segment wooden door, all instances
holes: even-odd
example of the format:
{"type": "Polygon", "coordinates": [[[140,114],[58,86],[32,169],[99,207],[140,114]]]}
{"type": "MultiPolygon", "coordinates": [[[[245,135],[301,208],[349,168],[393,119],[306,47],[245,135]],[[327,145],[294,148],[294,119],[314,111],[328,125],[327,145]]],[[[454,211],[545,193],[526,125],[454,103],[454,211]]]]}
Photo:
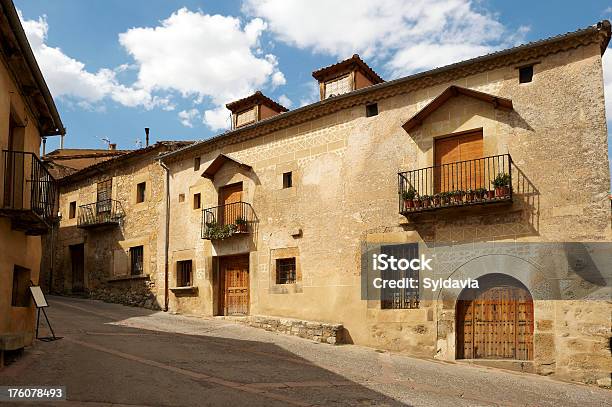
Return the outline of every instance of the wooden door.
{"type": "Polygon", "coordinates": [[[249,311],[249,263],[248,256],[230,257],[222,258],[220,264],[222,294],[220,297],[222,301],[221,307],[223,315],[248,315],[249,311]]]}
{"type": "Polygon", "coordinates": [[[226,186],[220,189],[219,196],[220,201],[218,205],[222,205],[219,212],[219,223],[223,225],[230,224],[234,224],[238,217],[243,217],[241,201],[242,201],[242,183],[226,186]]]}
{"type": "Polygon", "coordinates": [[[102,223],[110,220],[110,215],[112,207],[111,196],[112,198],[112,178],[98,183],[97,184],[96,214],[98,218],[98,222],[102,223]]]}
{"type": "Polygon", "coordinates": [[[435,139],[434,156],[434,163],[435,167],[434,172],[436,192],[443,192],[457,190],[475,189],[484,187],[484,161],[480,160],[483,156],[483,140],[482,131],[478,131],[466,133],[460,135],[435,139]]]}
{"type": "Polygon", "coordinates": [[[69,246],[71,260],[72,276],[72,292],[80,292],[84,290],[84,244],[78,244],[69,246]]]}
{"type": "Polygon", "coordinates": [[[457,306],[457,358],[474,359],[506,359],[533,360],[533,302],[529,293],[524,288],[510,287],[494,287],[485,291],[472,300],[467,301],[459,300],[457,306]]]}

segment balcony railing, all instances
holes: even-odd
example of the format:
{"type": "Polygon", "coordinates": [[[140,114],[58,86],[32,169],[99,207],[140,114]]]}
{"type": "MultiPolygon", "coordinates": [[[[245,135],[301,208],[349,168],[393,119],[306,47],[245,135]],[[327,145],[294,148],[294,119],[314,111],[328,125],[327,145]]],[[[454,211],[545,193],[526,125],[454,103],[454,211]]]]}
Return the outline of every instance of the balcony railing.
{"type": "Polygon", "coordinates": [[[82,228],[89,228],[120,225],[125,215],[121,202],[109,199],[79,206],[78,212],[77,227],[82,228]]]}
{"type": "Polygon", "coordinates": [[[0,203],[0,215],[11,218],[12,229],[23,231],[30,235],[40,235],[46,233],[52,224],[57,190],[57,184],[42,162],[34,153],[30,152],[3,150],[2,155],[3,185],[2,190],[2,199],[0,203]]]}
{"type": "Polygon", "coordinates": [[[512,160],[510,154],[505,154],[445,164],[404,172],[398,173],[399,200],[399,212],[405,214],[423,212],[455,207],[499,203],[512,201],[512,160]]]}
{"type": "Polygon", "coordinates": [[[215,240],[220,240],[225,239],[237,234],[247,234],[251,233],[255,219],[253,208],[249,203],[243,202],[237,202],[228,204],[204,209],[202,213],[202,220],[201,235],[202,239],[215,240]]]}

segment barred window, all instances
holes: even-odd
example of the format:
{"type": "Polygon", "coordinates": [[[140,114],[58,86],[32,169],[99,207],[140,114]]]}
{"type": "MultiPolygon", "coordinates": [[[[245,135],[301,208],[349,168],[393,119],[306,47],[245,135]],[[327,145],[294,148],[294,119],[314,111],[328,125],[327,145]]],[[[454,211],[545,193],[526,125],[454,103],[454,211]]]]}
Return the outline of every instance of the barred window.
{"type": "Polygon", "coordinates": [[[325,98],[333,96],[337,96],[351,91],[350,75],[348,75],[329,81],[325,82],[325,98]]]}
{"type": "Polygon", "coordinates": [[[144,274],[144,268],[143,266],[144,262],[143,255],[144,253],[143,246],[137,246],[129,248],[131,271],[131,275],[140,275],[144,274]]]}
{"type": "Polygon", "coordinates": [[[177,287],[188,287],[192,286],[192,260],[187,260],[183,261],[177,261],[177,287]]]}
{"type": "MultiPolygon", "coordinates": [[[[403,288],[393,288],[385,287],[381,289],[381,309],[406,309],[419,308],[419,295],[418,288],[413,288],[409,287],[403,288]]],[[[409,261],[418,257],[418,243],[410,244],[386,245],[381,246],[381,254],[394,257],[397,259],[403,258],[409,261]]],[[[381,271],[385,279],[392,280],[400,280],[404,278],[411,278],[415,280],[419,279],[419,270],[406,269],[408,270],[389,270],[381,271]]]]}
{"type": "Polygon", "coordinates": [[[296,284],[296,261],[295,257],[288,258],[276,259],[276,284],[296,284]]]}

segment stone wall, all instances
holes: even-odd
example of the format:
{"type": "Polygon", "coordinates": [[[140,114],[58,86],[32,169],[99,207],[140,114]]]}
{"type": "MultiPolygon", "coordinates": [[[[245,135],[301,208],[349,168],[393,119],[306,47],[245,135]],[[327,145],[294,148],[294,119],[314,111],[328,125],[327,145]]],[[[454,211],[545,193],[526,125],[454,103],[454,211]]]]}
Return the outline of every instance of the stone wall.
{"type": "Polygon", "coordinates": [[[243,318],[230,318],[230,319],[244,323],[250,326],[288,335],[296,336],[318,342],[336,345],[346,343],[346,338],[344,334],[344,327],[340,324],[335,324],[320,322],[309,321],[286,318],[266,316],[251,315],[243,318]]]}

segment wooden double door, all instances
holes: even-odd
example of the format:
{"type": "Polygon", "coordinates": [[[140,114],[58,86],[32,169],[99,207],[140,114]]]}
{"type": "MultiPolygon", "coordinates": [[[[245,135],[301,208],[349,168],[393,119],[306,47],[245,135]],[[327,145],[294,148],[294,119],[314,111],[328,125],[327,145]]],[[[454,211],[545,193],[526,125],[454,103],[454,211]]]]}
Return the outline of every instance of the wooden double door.
{"type": "Polygon", "coordinates": [[[242,255],[240,256],[232,256],[220,257],[219,265],[220,277],[219,286],[220,290],[219,297],[219,314],[224,315],[249,315],[249,309],[250,292],[249,287],[249,255],[242,255]]]}
{"type": "Polygon", "coordinates": [[[523,288],[509,286],[489,288],[471,300],[459,300],[457,304],[456,316],[457,338],[457,359],[502,359],[533,360],[533,301],[528,291],[523,288]]]}
{"type": "Polygon", "coordinates": [[[458,190],[476,189],[488,186],[484,185],[485,162],[482,160],[483,154],[483,135],[482,130],[475,130],[435,140],[434,155],[434,174],[435,192],[444,192],[458,190]]]}

